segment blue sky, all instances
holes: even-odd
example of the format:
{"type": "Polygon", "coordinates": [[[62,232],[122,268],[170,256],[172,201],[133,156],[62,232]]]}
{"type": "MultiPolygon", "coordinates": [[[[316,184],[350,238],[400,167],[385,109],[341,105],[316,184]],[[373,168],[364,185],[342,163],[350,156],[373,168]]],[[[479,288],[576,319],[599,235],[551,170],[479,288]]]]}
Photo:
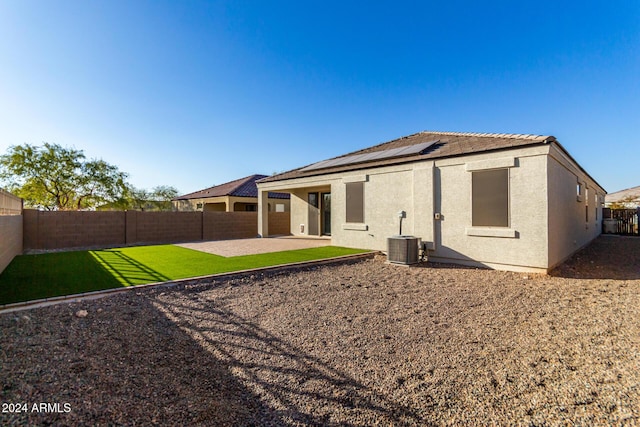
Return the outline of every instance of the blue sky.
{"type": "Polygon", "coordinates": [[[13,144],[51,142],[82,149],[89,158],[101,158],[129,173],[131,183],[141,188],[173,184],[182,194],[256,173],[283,171],[424,130],[554,135],[572,155],[609,193],[640,184],[640,1],[448,1],[341,2],[255,1],[58,1],[0,0],[0,154],[13,144]]]}

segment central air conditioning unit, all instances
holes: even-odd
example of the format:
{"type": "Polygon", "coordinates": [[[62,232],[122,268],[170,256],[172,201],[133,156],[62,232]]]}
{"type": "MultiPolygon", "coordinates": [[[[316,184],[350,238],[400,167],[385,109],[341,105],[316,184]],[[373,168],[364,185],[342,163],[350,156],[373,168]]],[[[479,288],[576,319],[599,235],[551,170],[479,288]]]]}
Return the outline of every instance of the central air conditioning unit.
{"type": "Polygon", "coordinates": [[[387,239],[387,252],[388,262],[408,265],[418,263],[419,257],[419,250],[420,238],[412,236],[394,236],[387,239]]]}

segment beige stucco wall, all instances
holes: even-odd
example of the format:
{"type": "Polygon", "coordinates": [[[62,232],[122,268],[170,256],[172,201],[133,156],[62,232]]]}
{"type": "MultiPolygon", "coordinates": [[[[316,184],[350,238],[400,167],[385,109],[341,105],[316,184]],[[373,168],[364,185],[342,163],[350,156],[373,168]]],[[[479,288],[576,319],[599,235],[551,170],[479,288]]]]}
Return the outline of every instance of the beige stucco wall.
{"type": "MultiPolygon", "coordinates": [[[[299,236],[319,236],[321,233],[321,222],[320,209],[307,204],[308,194],[312,192],[316,193],[329,192],[333,191],[332,179],[330,182],[320,186],[314,186],[302,188],[293,189],[291,195],[291,203],[290,207],[291,211],[291,234],[299,236]]],[[[334,217],[334,213],[332,211],[332,221],[334,217]]],[[[332,222],[332,232],[334,224],[332,222]]],[[[332,195],[332,204],[333,202],[333,193],[332,195]]]]}
{"type": "Polygon", "coordinates": [[[576,203],[576,177],[566,173],[571,162],[565,158],[566,165],[560,166],[555,158],[560,151],[552,145],[543,145],[498,152],[355,171],[330,175],[259,184],[259,191],[291,191],[291,203],[292,235],[308,234],[309,208],[307,197],[308,191],[316,191],[322,185],[330,186],[332,197],[332,244],[336,245],[386,251],[387,238],[399,232],[398,210],[407,212],[402,229],[403,234],[416,236],[429,243],[429,260],[484,266],[501,269],[544,272],[596,237],[600,233],[601,209],[595,219],[595,202],[597,195],[603,195],[604,191],[582,173],[581,177],[587,182],[593,212],[585,226],[584,204],[576,203]],[[472,227],[471,208],[471,189],[472,171],[500,168],[509,169],[509,227],[472,227]],[[363,224],[346,224],[346,182],[365,181],[365,220],[363,224]],[[573,204],[565,202],[570,191],[573,191],[573,204]],[[300,224],[306,224],[304,233],[300,233],[300,224]],[[440,213],[441,219],[434,219],[434,213],[440,213]]]}
{"type": "Polygon", "coordinates": [[[203,202],[201,208],[198,208],[196,203],[194,210],[201,210],[207,212],[224,212],[231,211],[231,208],[227,204],[226,200],[222,202],[203,202]]]}
{"type": "Polygon", "coordinates": [[[333,185],[332,196],[332,201],[336,209],[332,219],[335,223],[331,242],[339,246],[357,247],[381,250],[386,250],[387,237],[399,234],[399,224],[398,211],[406,211],[406,217],[403,221],[402,233],[406,235],[413,235],[417,213],[414,209],[413,202],[413,193],[414,183],[412,166],[404,168],[386,168],[374,169],[345,175],[342,180],[333,185]],[[345,204],[346,192],[346,183],[355,180],[364,180],[364,222],[362,226],[347,224],[345,204]]]}
{"type": "Polygon", "coordinates": [[[549,203],[549,226],[548,230],[549,242],[549,251],[548,266],[553,267],[562,262],[575,252],[586,245],[602,233],[602,202],[606,191],[583,172],[557,148],[552,147],[548,159],[549,203]],[[578,181],[584,184],[582,195],[578,198],[577,187],[578,181]],[[587,221],[585,210],[585,206],[589,206],[589,216],[587,221]]]}
{"type": "Polygon", "coordinates": [[[443,218],[436,225],[440,240],[436,242],[436,249],[431,255],[431,260],[475,265],[480,264],[500,269],[523,270],[546,269],[547,255],[547,246],[546,155],[547,147],[535,147],[530,149],[462,157],[457,159],[444,160],[436,163],[437,186],[440,190],[436,197],[436,205],[443,218]],[[509,169],[509,228],[472,227],[471,204],[471,185],[472,173],[469,169],[485,170],[503,164],[513,164],[509,169]]]}
{"type": "MultiPolygon", "coordinates": [[[[277,205],[284,205],[284,212],[289,212],[290,210],[290,199],[281,199],[269,198],[268,201],[269,207],[269,211],[272,212],[277,212],[276,209],[277,205]]],[[[254,199],[254,203],[257,203],[257,199],[254,199]]]]}

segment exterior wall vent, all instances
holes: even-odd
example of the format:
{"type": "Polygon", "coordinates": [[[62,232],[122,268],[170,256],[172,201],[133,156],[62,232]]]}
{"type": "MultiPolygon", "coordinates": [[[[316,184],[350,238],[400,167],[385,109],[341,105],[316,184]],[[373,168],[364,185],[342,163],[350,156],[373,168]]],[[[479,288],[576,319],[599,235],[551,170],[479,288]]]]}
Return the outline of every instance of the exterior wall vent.
{"type": "Polygon", "coordinates": [[[419,254],[419,244],[420,240],[418,237],[410,236],[394,236],[387,239],[387,252],[388,262],[408,265],[417,263],[419,254]]]}

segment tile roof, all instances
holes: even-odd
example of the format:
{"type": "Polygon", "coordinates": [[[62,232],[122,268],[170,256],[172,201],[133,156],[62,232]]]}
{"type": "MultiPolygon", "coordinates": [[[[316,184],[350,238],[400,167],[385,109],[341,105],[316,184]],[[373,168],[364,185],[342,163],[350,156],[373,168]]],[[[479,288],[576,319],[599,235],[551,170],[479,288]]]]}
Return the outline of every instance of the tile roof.
{"type": "Polygon", "coordinates": [[[259,182],[268,182],[348,171],[352,170],[432,159],[437,159],[490,151],[502,150],[524,146],[557,142],[554,136],[531,135],[496,133],[468,133],[424,131],[336,157],[330,160],[351,156],[405,147],[432,141],[438,141],[422,152],[402,157],[388,158],[353,164],[340,165],[326,168],[309,168],[309,165],[262,179],[259,182]]]}
{"type": "MultiPolygon", "coordinates": [[[[258,196],[256,181],[268,177],[264,175],[255,174],[253,175],[201,190],[176,197],[172,200],[179,200],[196,199],[218,197],[228,196],[257,198],[258,196]]],[[[289,193],[279,193],[269,192],[269,198],[284,199],[290,198],[289,193]]]]}
{"type": "Polygon", "coordinates": [[[640,186],[638,186],[607,194],[605,197],[605,202],[608,203],[633,202],[637,202],[640,203],[640,186]]]}

